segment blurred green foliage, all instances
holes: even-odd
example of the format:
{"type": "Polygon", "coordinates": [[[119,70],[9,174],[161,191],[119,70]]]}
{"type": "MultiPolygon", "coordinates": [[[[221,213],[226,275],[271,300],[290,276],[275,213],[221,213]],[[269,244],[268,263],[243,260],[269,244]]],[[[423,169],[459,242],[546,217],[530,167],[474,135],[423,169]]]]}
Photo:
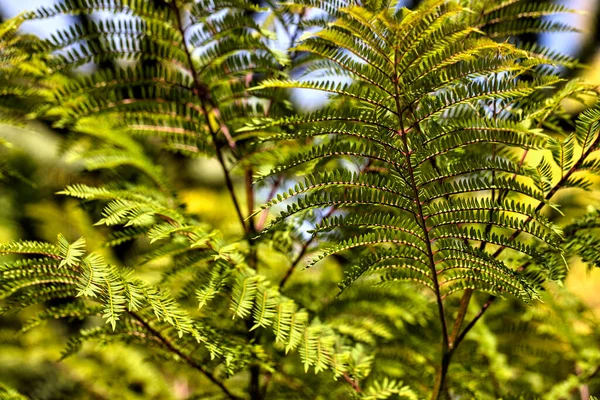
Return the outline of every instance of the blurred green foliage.
{"type": "MultiPolygon", "coordinates": [[[[329,161],[305,164],[277,178],[264,179],[251,188],[253,178],[279,166],[298,152],[318,145],[320,141],[303,137],[301,143],[257,143],[246,128],[260,126],[263,117],[288,118],[296,111],[287,92],[264,87],[255,94],[259,100],[230,105],[229,97],[245,99],[247,86],[265,79],[292,74],[319,60],[299,51],[275,52],[274,32],[293,42],[314,25],[327,25],[339,12],[327,2],[265,2],[265,11],[243,1],[153,2],[107,1],[118,14],[128,13],[126,5],[146,24],[135,27],[132,36],[149,41],[140,53],[132,43],[90,40],[110,36],[112,27],[82,21],[80,28],[45,42],[17,32],[21,17],[4,23],[0,32],[0,81],[2,88],[0,138],[0,242],[29,241],[1,248],[3,252],[34,251],[33,268],[52,270],[30,278],[28,266],[12,255],[4,259],[0,279],[0,399],[345,399],[428,398],[439,366],[441,330],[437,306],[429,293],[410,283],[392,280],[376,286],[369,279],[359,280],[339,295],[338,285],[361,254],[354,252],[337,254],[304,271],[308,256],[343,240],[345,231],[316,239],[305,232],[328,217],[329,210],[312,210],[258,235],[273,217],[264,210],[249,218],[256,209],[307,172],[330,167],[329,161]],[[207,68],[201,85],[179,77],[197,93],[211,84],[214,94],[188,109],[176,108],[172,116],[161,95],[192,102],[185,93],[162,91],[156,77],[173,77],[159,67],[173,60],[157,57],[163,44],[156,36],[182,40],[175,28],[187,12],[200,20],[223,13],[225,36],[205,33],[193,40],[215,44],[215,53],[190,63],[207,68]],[[250,45],[262,58],[232,61],[209,69],[209,60],[243,52],[250,45]],[[61,58],[46,55],[64,49],[60,42],[78,43],[82,48],[61,58]],[[119,68],[128,62],[137,64],[129,77],[144,84],[131,86],[119,68]],[[332,15],[322,20],[306,11],[317,3],[332,15]],[[76,69],[91,62],[98,72],[91,76],[76,69]],[[121,45],[132,54],[127,62],[117,53],[121,45]],[[254,19],[261,21],[262,27],[245,36],[254,19]],[[154,100],[130,109],[131,99],[154,100]],[[55,270],[65,274],[66,282],[55,284],[55,270]],[[173,4],[186,8],[181,13],[168,11],[173,4]]],[[[456,399],[584,399],[600,392],[600,332],[597,313],[582,300],[592,291],[562,277],[539,286],[540,299],[526,305],[511,296],[495,302],[473,328],[455,353],[444,396],[456,399]]],[[[560,193],[560,211],[548,212],[549,219],[565,228],[571,251],[592,266],[597,261],[597,194],[595,177],[588,176],[593,186],[585,196],[573,189],[560,193]]],[[[581,107],[561,104],[558,122],[570,130],[581,107]]],[[[105,4],[100,1],[62,3],[53,12],[73,12],[77,5],[95,12],[105,4]]],[[[467,312],[472,319],[490,295],[476,291],[467,312]]],[[[461,307],[459,296],[445,299],[448,320],[455,320],[461,307]]],[[[558,275],[586,270],[578,257],[569,257],[571,271],[560,269],[558,275]]],[[[334,109],[350,110],[358,104],[337,98],[331,100],[334,109]]],[[[168,56],[185,63],[186,55],[180,43],[168,56]]],[[[360,162],[349,157],[338,164],[362,167],[360,162]]],[[[530,159],[552,158],[548,151],[533,154],[530,159]]],[[[295,133],[285,125],[280,134],[295,133]]],[[[45,16],[50,8],[28,18],[45,16]]]]}

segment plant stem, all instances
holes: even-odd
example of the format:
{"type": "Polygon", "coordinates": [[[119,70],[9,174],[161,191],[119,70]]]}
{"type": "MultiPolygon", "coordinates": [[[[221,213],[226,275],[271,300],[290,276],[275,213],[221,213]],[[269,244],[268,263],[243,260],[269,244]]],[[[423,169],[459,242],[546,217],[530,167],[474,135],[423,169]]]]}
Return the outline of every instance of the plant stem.
{"type": "MultiPolygon", "coordinates": [[[[248,215],[252,215],[254,211],[255,205],[255,200],[253,186],[253,170],[251,166],[245,170],[245,185],[246,193],[247,211],[248,215]]],[[[256,226],[254,220],[251,216],[248,220],[248,230],[252,233],[256,233],[256,226]]]]}
{"type": "MultiPolygon", "coordinates": [[[[279,284],[279,290],[281,290],[291,276],[295,269],[302,259],[308,250],[309,247],[316,238],[316,235],[312,235],[310,239],[309,239],[303,244],[300,252],[292,262],[289,267],[279,284]]],[[[323,218],[328,218],[335,211],[335,207],[331,207],[329,211],[327,212],[323,218]]]]}
{"type": "MultiPolygon", "coordinates": [[[[201,103],[201,108],[206,119],[206,121],[215,149],[217,158],[224,174],[226,186],[229,192],[235,208],[237,216],[242,226],[245,233],[248,233],[248,227],[247,227],[234,189],[233,182],[229,173],[217,136],[217,132],[214,128],[210,120],[207,105],[207,94],[204,86],[199,82],[196,69],[195,69],[191,54],[186,43],[185,36],[185,30],[183,25],[181,11],[175,1],[171,5],[177,19],[177,24],[178,30],[182,37],[182,46],[187,58],[194,85],[194,91],[201,103]]],[[[212,109],[218,110],[215,104],[211,104],[212,109]]],[[[230,146],[233,146],[230,140],[230,146]]]]}
{"type": "MultiPolygon", "coordinates": [[[[215,129],[209,116],[209,111],[206,104],[209,103],[217,119],[220,114],[218,107],[208,96],[207,90],[204,86],[198,79],[197,72],[194,66],[191,54],[187,46],[185,39],[185,30],[183,27],[181,11],[174,1],[172,7],[177,17],[177,21],[178,29],[182,37],[182,46],[185,52],[194,83],[194,91],[200,101],[201,106],[215,149],[216,155],[225,177],[225,183],[231,199],[234,205],[238,219],[244,233],[248,236],[256,232],[253,218],[246,224],[234,187],[232,178],[227,167],[217,135],[219,130],[215,129]]],[[[262,400],[260,386],[260,367],[257,363],[250,366],[250,379],[249,392],[252,400],[262,400]]],[[[248,215],[252,214],[254,206],[254,192],[252,186],[252,169],[248,168],[245,172],[245,185],[248,209],[248,215]]],[[[257,258],[256,249],[250,243],[249,265],[256,270],[257,262],[257,258]]],[[[226,138],[231,150],[235,150],[235,143],[228,133],[228,130],[223,126],[221,130],[226,134],[226,138]]],[[[250,332],[250,339],[256,339],[255,332],[250,332]]]]}
{"type": "Polygon", "coordinates": [[[457,317],[453,326],[452,332],[449,341],[449,345],[451,349],[455,347],[455,343],[467,313],[469,303],[474,292],[474,289],[466,289],[462,297],[457,317]]]}
{"type": "Polygon", "coordinates": [[[455,352],[461,342],[462,342],[466,335],[483,315],[490,305],[494,302],[497,297],[492,295],[488,299],[477,314],[469,323],[456,339],[453,345],[452,351],[455,352]]]}
{"type": "MultiPolygon", "coordinates": [[[[238,219],[243,229],[244,233],[249,233],[249,226],[246,225],[235,191],[231,177],[228,170],[222,153],[219,145],[216,133],[211,126],[210,122],[208,122],[210,133],[213,140],[214,146],[215,144],[217,158],[222,168],[224,174],[226,186],[227,188],[235,208],[238,219]]],[[[203,105],[202,107],[205,113],[207,112],[206,107],[203,105]]],[[[208,121],[208,114],[207,119],[208,121]]]]}
{"type": "Polygon", "coordinates": [[[260,388],[260,374],[261,376],[260,365],[254,364],[250,366],[250,384],[249,391],[251,400],[263,400],[262,392],[260,388]]]}
{"type": "Polygon", "coordinates": [[[310,244],[314,241],[315,237],[314,235],[304,243],[299,253],[289,266],[285,274],[281,280],[279,284],[279,290],[281,291],[291,276],[293,272],[306,253],[310,244]]]}
{"type": "MultiPolygon", "coordinates": [[[[581,165],[597,147],[600,141],[600,134],[594,140],[587,150],[585,150],[577,161],[567,173],[563,175],[559,181],[553,186],[545,197],[546,200],[550,200],[561,188],[568,179],[578,170],[581,165]]],[[[468,333],[487,310],[491,304],[495,301],[496,296],[491,295],[476,315],[460,334],[453,345],[452,351],[455,351],[458,346],[468,333]]],[[[515,240],[522,232],[521,230],[516,230],[508,240],[515,240]]],[[[493,255],[496,259],[506,248],[505,246],[501,246],[493,255]]],[[[545,202],[541,202],[535,209],[536,213],[542,210],[546,204],[545,202]]],[[[525,220],[525,224],[532,220],[531,216],[525,220]]],[[[524,270],[525,265],[519,268],[519,270],[524,270]]]]}
{"type": "MultiPolygon", "coordinates": [[[[249,372],[250,372],[249,387],[249,392],[251,400],[260,400],[264,399],[260,385],[261,369],[259,364],[254,363],[250,365],[249,372]]],[[[253,171],[251,167],[245,170],[245,182],[246,196],[248,215],[251,215],[254,209],[254,202],[255,202],[252,177],[253,171]]],[[[248,263],[250,267],[256,270],[258,267],[258,256],[257,249],[249,236],[249,246],[248,263]]],[[[248,331],[248,337],[249,341],[258,343],[260,340],[260,336],[258,331],[251,331],[252,325],[251,319],[246,320],[246,324],[248,331]]],[[[255,235],[257,231],[253,218],[250,218],[247,226],[247,231],[251,236],[255,235]]]]}
{"type": "Polygon", "coordinates": [[[190,357],[177,348],[171,341],[154,328],[143,318],[135,312],[128,312],[135,319],[147,330],[153,335],[170,351],[177,355],[189,365],[199,371],[213,383],[220,388],[223,393],[231,400],[240,400],[241,398],[231,393],[223,383],[216,378],[213,374],[208,371],[201,365],[197,363],[190,357]]]}
{"type": "MultiPolygon", "coordinates": [[[[265,209],[260,213],[258,221],[256,224],[256,229],[258,232],[262,231],[264,227],[269,213],[269,209],[265,209]]],[[[283,178],[281,175],[273,185],[267,197],[268,200],[272,199],[275,195],[280,186],[283,182],[283,178]]]]}
{"type": "MultiPolygon", "coordinates": [[[[434,400],[438,399],[444,386],[451,355],[449,351],[448,332],[443,303],[441,296],[437,275],[429,231],[423,214],[422,203],[420,199],[419,188],[417,184],[411,161],[411,152],[409,148],[402,115],[403,109],[400,103],[400,96],[398,88],[398,82],[392,82],[395,90],[396,115],[398,119],[399,125],[398,133],[400,136],[404,147],[403,151],[408,172],[408,178],[415,196],[416,213],[413,213],[417,222],[422,229],[426,245],[427,252],[432,281],[437,303],[439,317],[442,330],[442,355],[440,368],[436,377],[431,399],[434,400]]],[[[398,60],[398,50],[396,47],[394,61],[394,75],[397,80],[398,72],[397,68],[398,60]]]]}
{"type": "Polygon", "coordinates": [[[451,350],[443,351],[440,367],[436,375],[433,389],[431,399],[434,400],[440,399],[440,397],[443,392],[447,374],[450,364],[453,353],[451,350]]]}
{"type": "Polygon", "coordinates": [[[343,376],[346,381],[351,385],[353,389],[356,393],[360,393],[361,391],[361,389],[358,380],[353,380],[349,375],[345,373],[343,376]]]}

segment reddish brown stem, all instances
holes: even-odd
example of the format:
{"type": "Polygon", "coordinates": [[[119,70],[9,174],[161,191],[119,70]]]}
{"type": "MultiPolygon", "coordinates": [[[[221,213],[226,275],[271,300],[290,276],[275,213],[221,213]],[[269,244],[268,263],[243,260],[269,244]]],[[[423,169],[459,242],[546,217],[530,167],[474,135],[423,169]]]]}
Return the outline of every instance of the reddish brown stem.
{"type": "Polygon", "coordinates": [[[202,365],[196,362],[190,357],[177,348],[170,340],[161,334],[158,330],[154,328],[143,318],[135,312],[128,312],[135,319],[162,344],[171,352],[175,354],[186,363],[203,374],[206,377],[214,384],[219,387],[224,394],[231,400],[241,400],[241,398],[231,393],[228,388],[211,373],[205,369],[202,365]]]}

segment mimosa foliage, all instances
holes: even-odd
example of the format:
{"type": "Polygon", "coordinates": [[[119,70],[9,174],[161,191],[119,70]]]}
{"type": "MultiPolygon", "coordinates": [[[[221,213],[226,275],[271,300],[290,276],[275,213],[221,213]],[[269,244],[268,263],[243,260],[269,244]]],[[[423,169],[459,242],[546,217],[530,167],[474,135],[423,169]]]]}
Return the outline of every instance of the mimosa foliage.
{"type": "MultiPolygon", "coordinates": [[[[311,0],[249,2],[240,0],[62,0],[0,24],[0,123],[32,128],[41,123],[59,137],[61,156],[72,164],[57,196],[79,200],[105,245],[102,249],[80,235],[58,234],[57,241],[17,240],[0,245],[0,295],[2,313],[34,314],[20,327],[23,334],[54,320],[77,321],[79,333],[69,337],[61,356],[74,356],[88,342],[134,345],[153,361],[174,361],[200,373],[213,390],[200,387],[194,398],[356,398],[369,399],[443,397],[497,398],[515,394],[507,388],[526,379],[507,374],[491,382],[478,375],[493,363],[508,368],[485,323],[470,340],[473,365],[449,365],[459,345],[498,296],[528,311],[535,308],[553,280],[561,284],[573,259],[598,266],[598,211],[592,210],[573,221],[562,201],[563,189],[592,190],[597,186],[600,115],[595,86],[565,78],[563,72],[580,66],[576,60],[526,40],[528,35],[577,31],[552,17],[572,10],[549,1],[501,0],[423,0],[412,11],[393,1],[311,0]],[[211,214],[194,211],[194,183],[217,176],[230,199],[211,214]],[[74,24],[39,38],[18,31],[23,24],[62,15],[77,17],[74,24]],[[295,109],[294,94],[321,91],[330,99],[325,106],[304,113],[295,109]],[[469,301],[489,296],[480,312],[471,316],[469,301]],[[307,263],[304,255],[319,250],[307,263]]],[[[585,372],[575,382],[558,373],[560,385],[547,390],[561,395],[594,379],[597,354],[585,354],[575,366],[585,372]]],[[[561,339],[532,310],[514,315],[561,339]]],[[[2,166],[2,176],[23,177],[12,165],[2,166]]],[[[523,369],[544,369],[526,359],[523,369]]],[[[201,209],[215,199],[200,195],[201,209]]],[[[19,394],[0,385],[0,390],[17,399],[19,394]]],[[[552,310],[567,313],[557,303],[552,310]]]]}

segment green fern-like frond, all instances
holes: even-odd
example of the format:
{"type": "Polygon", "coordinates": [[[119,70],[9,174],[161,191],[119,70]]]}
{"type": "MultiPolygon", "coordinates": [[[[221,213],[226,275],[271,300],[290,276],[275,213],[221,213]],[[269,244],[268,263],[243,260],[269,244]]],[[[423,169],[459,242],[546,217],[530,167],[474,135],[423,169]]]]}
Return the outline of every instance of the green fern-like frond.
{"type": "Polygon", "coordinates": [[[395,380],[386,379],[374,382],[365,391],[359,398],[363,399],[375,400],[380,399],[387,399],[393,396],[398,396],[399,398],[416,399],[419,397],[407,386],[403,385],[403,382],[399,382],[395,380]]]}
{"type": "MultiPolygon", "coordinates": [[[[600,105],[588,108],[598,89],[563,72],[580,66],[576,59],[528,41],[538,33],[578,31],[553,16],[573,11],[550,0],[421,0],[410,10],[394,0],[295,0],[287,1],[200,0],[58,0],[0,25],[0,123],[21,124],[33,119],[60,140],[59,151],[72,164],[60,166],[60,202],[83,202],[84,224],[71,223],[54,244],[23,240],[0,245],[0,315],[22,310],[24,333],[55,319],[84,326],[66,341],[63,357],[73,356],[88,342],[129,344],[160,365],[160,375],[171,376],[174,370],[162,362],[175,362],[203,375],[184,387],[192,398],[424,398],[434,378],[433,397],[510,397],[510,382],[546,390],[545,375],[509,367],[499,348],[522,346],[498,342],[487,310],[497,296],[517,311],[540,341],[558,338],[554,357],[574,361],[560,368],[561,379],[584,359],[582,374],[548,391],[550,397],[594,387],[598,353],[577,347],[570,324],[538,325],[537,305],[521,305],[545,297],[546,280],[564,281],[570,259],[580,258],[587,266],[600,266],[599,213],[591,209],[582,217],[571,221],[569,204],[556,194],[567,188],[593,190],[600,172],[600,105]],[[20,32],[21,23],[64,15],[77,18],[40,39],[20,32]],[[325,107],[300,114],[288,93],[320,91],[329,99],[325,107]],[[232,199],[235,222],[223,204],[205,208],[219,189],[232,199]],[[214,164],[224,181],[221,187],[212,180],[214,164]],[[180,156],[213,158],[214,163],[186,160],[180,156]],[[210,380],[219,394],[203,388],[210,380]],[[289,38],[290,50],[277,51],[289,38]],[[442,349],[431,345],[441,337],[442,349]],[[312,271],[294,274],[304,266],[312,271]]],[[[27,237],[47,238],[50,218],[28,209],[32,196],[18,188],[14,197],[5,195],[9,213],[39,220],[27,237]]]]}
{"type": "Polygon", "coordinates": [[[13,388],[9,387],[2,383],[0,383],[0,395],[2,399],[9,400],[28,400],[26,399],[28,398],[21,394],[13,388]]]}
{"type": "Polygon", "coordinates": [[[349,349],[340,335],[330,326],[315,319],[311,322],[307,311],[302,309],[292,300],[283,296],[262,277],[251,270],[244,270],[236,273],[235,280],[232,291],[230,309],[234,317],[249,318],[254,322],[252,329],[260,328],[268,328],[274,332],[276,343],[283,345],[286,352],[298,349],[306,371],[313,366],[316,372],[331,370],[337,377],[347,371],[349,356],[349,349]]]}
{"type": "Polygon", "coordinates": [[[0,123],[16,125],[24,125],[27,118],[27,113],[34,109],[38,101],[43,99],[42,90],[38,82],[48,73],[48,69],[39,53],[41,44],[39,40],[33,36],[20,34],[19,30],[26,18],[22,15],[13,18],[0,24],[0,81],[2,88],[0,92],[0,123]]]}
{"type": "MultiPolygon", "coordinates": [[[[42,115],[58,116],[55,126],[64,127],[76,126],[83,119],[105,115],[118,122],[129,135],[140,137],[155,136],[161,138],[166,149],[189,155],[214,155],[216,147],[226,143],[235,148],[232,135],[239,124],[236,120],[263,113],[262,102],[246,102],[247,79],[250,74],[276,74],[287,59],[267,44],[274,35],[254,21],[249,13],[259,11],[245,2],[218,1],[214,2],[172,1],[155,3],[116,0],[112,1],[63,1],[27,14],[28,19],[47,18],[62,14],[90,13],[102,10],[127,17],[122,19],[102,19],[80,23],[54,33],[41,45],[42,51],[49,54],[49,64],[53,71],[62,72],[91,62],[99,64],[127,62],[128,68],[101,69],[89,75],[76,77],[64,85],[51,89],[52,103],[37,112],[42,115]]],[[[90,169],[129,165],[140,168],[156,181],[160,172],[149,163],[116,150],[96,149],[83,157],[90,169]]]]}
{"type": "Polygon", "coordinates": [[[85,238],[80,238],[76,241],[72,243],[69,243],[64,236],[60,235],[58,237],[58,246],[60,254],[63,259],[60,264],[61,267],[65,265],[72,267],[80,263],[81,257],[85,252],[85,244],[86,246],[85,238]]]}
{"type": "Polygon", "coordinates": [[[178,306],[168,294],[148,286],[139,280],[122,274],[113,266],[108,265],[100,254],[91,253],[84,257],[83,242],[81,239],[70,245],[63,236],[59,236],[58,248],[48,244],[28,243],[16,243],[4,245],[0,251],[4,254],[26,254],[30,256],[38,255],[44,258],[25,262],[19,261],[7,264],[2,268],[2,297],[9,300],[20,292],[34,286],[44,286],[51,296],[55,291],[58,295],[68,289],[76,289],[77,296],[98,300],[103,306],[103,316],[114,329],[119,318],[126,310],[133,311],[145,307],[151,307],[159,321],[165,321],[174,327],[180,335],[190,334],[200,340],[201,336],[189,315],[178,306]]]}
{"type": "Polygon", "coordinates": [[[72,319],[83,320],[88,317],[100,315],[102,308],[101,306],[92,307],[78,302],[72,302],[62,306],[51,307],[39,313],[33,318],[26,322],[21,329],[21,332],[26,332],[31,330],[48,321],[59,319],[72,319]]]}
{"type": "MultiPolygon", "coordinates": [[[[381,275],[384,280],[407,280],[418,282],[441,297],[469,288],[498,294],[509,293],[526,301],[535,296],[534,289],[512,271],[506,260],[492,258],[485,246],[506,249],[540,260],[534,246],[543,242],[559,251],[560,232],[532,204],[549,204],[548,192],[532,189],[531,182],[539,182],[538,170],[510,155],[545,149],[552,140],[530,121],[542,114],[537,108],[520,115],[494,112],[499,107],[506,110],[560,84],[561,79],[539,69],[554,56],[543,57],[531,47],[520,48],[506,42],[498,43],[490,38],[540,30],[556,31],[568,28],[537,18],[569,10],[547,3],[539,5],[491,3],[475,13],[459,1],[425,1],[414,11],[399,10],[382,4],[352,5],[340,9],[340,16],[326,28],[308,36],[297,48],[320,59],[309,67],[310,72],[325,71],[321,80],[272,80],[261,83],[263,88],[307,88],[323,91],[352,106],[332,107],[314,113],[270,120],[244,129],[268,137],[260,140],[294,140],[317,137],[322,143],[304,153],[293,154],[268,174],[278,174],[293,168],[342,159],[354,162],[353,167],[306,175],[303,180],[263,206],[285,205],[285,211],[272,221],[271,227],[293,215],[320,208],[334,208],[335,216],[325,219],[313,232],[316,236],[341,232],[344,239],[320,254],[309,266],[329,255],[350,251],[370,253],[345,278],[342,289],[365,273],[381,275]],[[492,157],[468,158],[491,147],[503,149],[492,157]],[[326,78],[331,71],[350,78],[349,83],[336,83],[326,78]],[[376,166],[381,173],[367,172],[376,166]],[[519,79],[526,74],[533,79],[519,79]]],[[[554,150],[555,158],[572,158],[572,140],[554,150]]]]}

